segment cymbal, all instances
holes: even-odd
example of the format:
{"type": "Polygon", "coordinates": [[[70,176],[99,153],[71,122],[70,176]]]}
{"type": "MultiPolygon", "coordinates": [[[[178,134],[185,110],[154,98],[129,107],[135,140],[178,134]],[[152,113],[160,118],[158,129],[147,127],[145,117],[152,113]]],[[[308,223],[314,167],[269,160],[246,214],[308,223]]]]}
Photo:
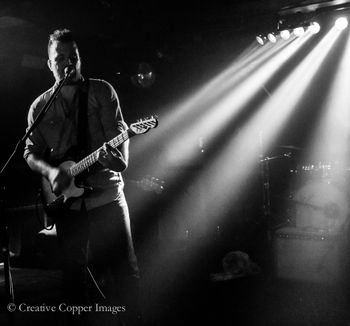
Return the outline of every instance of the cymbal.
{"type": "Polygon", "coordinates": [[[298,150],[298,151],[302,150],[302,148],[292,145],[282,145],[277,147],[290,150],[298,150]]]}

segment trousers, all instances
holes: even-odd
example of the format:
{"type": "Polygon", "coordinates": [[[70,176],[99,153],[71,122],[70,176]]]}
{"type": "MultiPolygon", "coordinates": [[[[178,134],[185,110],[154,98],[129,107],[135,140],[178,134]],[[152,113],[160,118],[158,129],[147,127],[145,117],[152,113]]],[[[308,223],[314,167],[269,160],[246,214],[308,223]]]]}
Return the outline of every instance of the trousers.
{"type": "Polygon", "coordinates": [[[61,260],[63,276],[63,299],[68,304],[88,305],[97,302],[101,302],[108,305],[119,306],[129,314],[136,314],[138,309],[139,285],[139,271],[133,243],[128,206],[123,192],[120,192],[117,200],[103,206],[87,211],[83,202],[81,211],[75,211],[67,209],[61,212],[55,219],[58,244],[61,254],[61,260]]]}

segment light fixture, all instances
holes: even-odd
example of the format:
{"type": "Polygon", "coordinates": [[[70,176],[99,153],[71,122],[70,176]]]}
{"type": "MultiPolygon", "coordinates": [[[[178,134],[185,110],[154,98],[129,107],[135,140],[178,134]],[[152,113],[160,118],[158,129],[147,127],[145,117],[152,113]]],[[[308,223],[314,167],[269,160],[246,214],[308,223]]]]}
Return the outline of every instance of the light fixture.
{"type": "Polygon", "coordinates": [[[266,36],[261,35],[257,35],[256,38],[257,42],[261,45],[264,45],[265,44],[267,40],[266,36]]]}
{"type": "Polygon", "coordinates": [[[267,34],[269,35],[267,36],[269,41],[272,43],[276,43],[277,39],[275,33],[272,32],[267,34]]]}
{"type": "Polygon", "coordinates": [[[304,28],[302,27],[296,27],[298,28],[294,28],[293,32],[295,36],[299,37],[303,35],[305,32],[304,28]]]}
{"type": "Polygon", "coordinates": [[[312,22],[308,28],[308,31],[312,34],[317,34],[320,30],[321,27],[320,26],[317,22],[312,22]]]}
{"type": "Polygon", "coordinates": [[[335,28],[339,30],[343,30],[348,26],[348,22],[347,18],[343,17],[340,17],[336,19],[335,24],[335,28]]]}
{"type": "Polygon", "coordinates": [[[290,31],[287,29],[280,31],[280,35],[282,39],[287,40],[290,38],[290,31]]]}

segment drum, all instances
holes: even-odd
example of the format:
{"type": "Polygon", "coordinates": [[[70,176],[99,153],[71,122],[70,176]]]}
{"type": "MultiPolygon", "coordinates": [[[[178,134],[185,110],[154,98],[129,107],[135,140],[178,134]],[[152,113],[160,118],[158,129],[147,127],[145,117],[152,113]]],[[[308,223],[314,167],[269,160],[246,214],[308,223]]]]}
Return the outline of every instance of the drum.
{"type": "Polygon", "coordinates": [[[308,182],[299,189],[295,194],[292,199],[295,205],[295,219],[297,227],[317,229],[336,234],[344,228],[348,219],[349,211],[349,205],[346,192],[342,191],[332,183],[323,181],[322,180],[318,181],[317,180],[308,182]]]}
{"type": "Polygon", "coordinates": [[[317,162],[319,163],[313,164],[308,164],[302,165],[297,167],[297,172],[302,179],[305,180],[313,180],[328,179],[332,178],[332,174],[333,174],[335,169],[333,164],[329,163],[317,162]]]}

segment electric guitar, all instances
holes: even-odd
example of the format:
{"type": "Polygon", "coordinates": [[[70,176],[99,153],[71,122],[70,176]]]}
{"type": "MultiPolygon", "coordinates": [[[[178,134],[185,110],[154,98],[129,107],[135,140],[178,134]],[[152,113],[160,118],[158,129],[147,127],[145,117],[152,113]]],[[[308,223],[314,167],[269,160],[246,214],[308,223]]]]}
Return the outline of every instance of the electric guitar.
{"type": "MultiPolygon", "coordinates": [[[[71,181],[68,187],[57,196],[53,192],[49,181],[45,178],[43,178],[42,187],[45,204],[46,208],[48,211],[57,209],[63,205],[68,205],[77,198],[82,197],[86,189],[75,184],[75,178],[95,163],[97,162],[97,157],[98,153],[102,148],[102,146],[92,153],[78,162],[70,161],[66,161],[60,164],[59,167],[65,170],[71,178],[71,181]]],[[[158,120],[154,116],[146,119],[140,120],[130,125],[128,129],[119,134],[107,143],[114,148],[116,148],[124,142],[133,136],[146,133],[151,129],[156,128],[158,124],[158,120]]]]}

